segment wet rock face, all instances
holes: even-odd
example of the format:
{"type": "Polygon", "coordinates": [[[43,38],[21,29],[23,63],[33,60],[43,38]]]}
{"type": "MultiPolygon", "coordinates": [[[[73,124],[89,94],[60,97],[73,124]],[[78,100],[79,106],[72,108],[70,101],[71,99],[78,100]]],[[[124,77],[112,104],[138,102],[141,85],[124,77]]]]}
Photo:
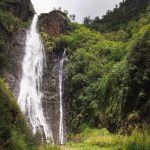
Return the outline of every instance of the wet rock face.
{"type": "Polygon", "coordinates": [[[58,36],[58,35],[66,33],[68,29],[68,20],[65,14],[60,11],[56,10],[54,11],[53,11],[47,14],[41,14],[39,18],[39,20],[40,28],[41,32],[45,32],[49,34],[51,36],[58,36]]]}
{"type": "MultiPolygon", "coordinates": [[[[43,108],[47,121],[50,126],[52,130],[54,141],[55,143],[59,144],[59,131],[60,115],[60,111],[59,113],[60,108],[59,81],[59,73],[60,65],[59,67],[60,61],[60,60],[62,57],[63,56],[59,56],[54,53],[52,54],[48,54],[48,52],[46,56],[47,60],[47,66],[44,70],[43,83],[42,89],[44,94],[43,101],[43,108]]],[[[64,141],[68,140],[67,139],[67,115],[68,117],[67,110],[68,110],[67,103],[68,98],[67,91],[68,84],[67,81],[67,73],[65,69],[65,66],[66,62],[64,62],[63,75],[62,89],[63,97],[63,111],[64,137],[64,141]]]]}
{"type": "MultiPolygon", "coordinates": [[[[42,89],[44,94],[43,101],[43,108],[47,121],[50,126],[52,130],[54,141],[55,143],[59,144],[59,131],[60,115],[60,111],[59,113],[60,108],[59,81],[59,73],[60,65],[59,67],[60,61],[60,60],[62,57],[61,55],[57,55],[56,53],[51,54],[49,53],[46,54],[47,62],[47,66],[44,70],[43,83],[42,89]]],[[[68,107],[67,103],[68,99],[67,89],[68,85],[67,80],[67,73],[65,69],[66,63],[64,60],[63,77],[62,87],[63,99],[63,115],[64,133],[64,141],[68,140],[67,139],[67,118],[68,114],[67,113],[68,107]]]]}
{"type": "Polygon", "coordinates": [[[31,18],[33,16],[34,12],[32,5],[30,1],[31,0],[6,0],[5,5],[5,9],[9,11],[16,16],[23,20],[28,20],[28,18],[31,18]]]}
{"type": "MultiPolygon", "coordinates": [[[[6,81],[13,92],[16,98],[18,97],[19,89],[20,82],[22,74],[22,62],[24,55],[25,42],[26,38],[27,29],[19,29],[14,33],[8,33],[5,29],[0,22],[0,33],[1,31],[0,41],[2,38],[5,42],[5,44],[1,47],[0,52],[0,53],[4,54],[5,58],[7,58],[7,61],[8,65],[6,66],[2,66],[2,68],[0,68],[0,77],[3,77],[6,81]]],[[[7,11],[11,13],[10,14],[14,15],[19,18],[24,22],[26,22],[32,17],[34,12],[32,6],[30,2],[30,0],[3,0],[2,3],[3,5],[0,6],[2,9],[7,11]]]]}
{"type": "Polygon", "coordinates": [[[3,73],[3,75],[10,88],[13,92],[16,98],[18,97],[19,89],[20,82],[22,74],[22,61],[24,57],[24,51],[26,36],[26,29],[22,29],[22,30],[13,35],[12,40],[6,50],[9,58],[10,66],[8,70],[5,69],[3,73]]]}
{"type": "MultiPolygon", "coordinates": [[[[53,135],[54,141],[54,142],[59,144],[59,133],[60,113],[60,105],[59,84],[59,77],[60,61],[62,58],[64,49],[57,50],[57,52],[49,52],[45,43],[46,58],[46,62],[47,66],[44,70],[43,83],[43,85],[42,89],[44,94],[43,101],[43,109],[48,122],[51,127],[53,135]]],[[[53,37],[54,36],[59,36],[59,35],[67,33],[68,29],[68,20],[64,14],[62,12],[58,11],[54,11],[47,14],[42,14],[39,19],[39,25],[41,32],[44,32],[48,34],[53,37]]],[[[67,128],[68,108],[68,92],[67,88],[68,88],[66,67],[66,61],[64,61],[63,74],[62,88],[63,100],[63,114],[64,134],[64,141],[68,140],[67,139],[67,128]]]]}

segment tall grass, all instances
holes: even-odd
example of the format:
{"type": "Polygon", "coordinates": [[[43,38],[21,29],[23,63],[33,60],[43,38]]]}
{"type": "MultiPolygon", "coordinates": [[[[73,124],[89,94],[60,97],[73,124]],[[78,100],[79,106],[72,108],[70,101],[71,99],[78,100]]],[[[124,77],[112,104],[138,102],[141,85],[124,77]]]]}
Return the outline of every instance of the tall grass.
{"type": "Polygon", "coordinates": [[[133,131],[131,135],[129,136],[114,134],[108,133],[110,132],[106,129],[100,129],[102,130],[86,128],[82,133],[72,136],[72,142],[68,143],[69,146],[76,150],[150,150],[150,134],[147,132],[149,131],[133,131]]]}
{"type": "Polygon", "coordinates": [[[40,146],[39,146],[38,150],[60,150],[60,147],[56,145],[52,145],[48,144],[44,145],[44,144],[40,146]]]}
{"type": "Polygon", "coordinates": [[[132,135],[128,137],[126,141],[125,148],[127,150],[150,150],[150,135],[149,133],[145,131],[141,132],[133,131],[132,135]]]}
{"type": "Polygon", "coordinates": [[[98,149],[106,150],[104,149],[111,150],[116,150],[120,149],[121,150],[122,144],[123,146],[123,140],[124,142],[123,136],[119,135],[114,135],[110,133],[109,132],[106,128],[100,130],[98,129],[94,129],[86,128],[82,133],[72,136],[72,142],[68,143],[68,145],[76,150],[100,150],[98,149]]]}

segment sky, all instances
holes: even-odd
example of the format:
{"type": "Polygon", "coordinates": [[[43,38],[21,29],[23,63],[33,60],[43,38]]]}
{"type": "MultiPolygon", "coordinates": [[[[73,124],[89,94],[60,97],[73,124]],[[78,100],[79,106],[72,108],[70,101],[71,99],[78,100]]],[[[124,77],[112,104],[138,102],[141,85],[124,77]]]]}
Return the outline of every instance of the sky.
{"type": "Polygon", "coordinates": [[[89,17],[93,18],[97,16],[101,17],[105,14],[107,10],[112,10],[115,6],[115,4],[119,4],[122,0],[31,0],[33,4],[35,10],[37,14],[44,13],[52,11],[54,7],[57,8],[61,7],[63,11],[64,10],[68,10],[69,14],[75,14],[76,16],[76,21],[80,23],[82,23],[84,17],[91,16],[89,17]]]}

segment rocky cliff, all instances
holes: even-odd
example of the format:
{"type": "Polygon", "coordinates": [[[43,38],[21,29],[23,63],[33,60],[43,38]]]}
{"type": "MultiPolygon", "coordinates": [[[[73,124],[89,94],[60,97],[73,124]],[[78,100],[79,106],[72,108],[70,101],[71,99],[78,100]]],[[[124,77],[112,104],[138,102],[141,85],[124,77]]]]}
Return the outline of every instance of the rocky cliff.
{"type": "MultiPolygon", "coordinates": [[[[22,74],[22,62],[24,55],[24,51],[26,36],[27,29],[30,24],[30,20],[34,13],[32,6],[29,0],[16,0],[12,1],[8,0],[3,0],[0,4],[0,19],[0,30],[2,34],[0,36],[0,58],[3,58],[3,61],[0,61],[0,67],[1,65],[0,73],[0,77],[4,78],[13,92],[16,98],[18,97],[19,89],[20,82],[22,74]],[[4,13],[5,9],[7,10],[5,16],[4,13]]],[[[43,103],[43,107],[47,120],[51,126],[53,133],[55,143],[59,143],[59,126],[60,116],[59,107],[60,103],[59,94],[59,66],[64,50],[65,49],[60,49],[56,51],[52,51],[51,52],[44,39],[45,50],[46,52],[46,65],[44,69],[44,72],[42,88],[44,94],[43,103]]],[[[60,11],[53,11],[48,14],[43,14],[39,16],[39,27],[41,34],[45,34],[52,38],[59,36],[59,35],[67,33],[68,29],[68,20],[65,14],[60,11]]],[[[63,81],[63,96],[64,122],[65,142],[67,138],[67,123],[66,119],[67,115],[66,111],[67,111],[67,82],[66,83],[67,77],[67,73],[65,70],[65,66],[66,62],[64,62],[63,81]]]]}
{"type": "Polygon", "coordinates": [[[48,34],[53,37],[54,36],[59,36],[61,34],[65,34],[67,32],[68,28],[68,21],[69,21],[66,15],[67,14],[65,14],[62,12],[58,10],[54,10],[56,11],[53,11],[47,14],[41,14],[39,18],[40,28],[41,32],[44,32],[48,34]]]}
{"type": "MultiPolygon", "coordinates": [[[[43,83],[43,87],[44,95],[43,105],[47,119],[47,120],[51,126],[53,133],[55,143],[59,143],[59,123],[60,115],[59,108],[60,104],[59,93],[59,67],[60,61],[63,56],[64,49],[60,49],[56,51],[52,48],[54,50],[50,50],[48,45],[47,44],[45,39],[43,38],[46,54],[46,60],[47,68],[43,69],[45,70],[43,79],[44,79],[43,83]]],[[[53,39],[53,38],[61,35],[67,33],[68,29],[68,20],[66,16],[66,15],[59,11],[53,11],[48,14],[42,14],[39,18],[39,25],[41,33],[42,34],[46,34],[49,38],[53,39]]],[[[67,97],[68,99],[67,92],[67,73],[65,69],[65,66],[66,62],[64,62],[64,68],[63,72],[64,76],[63,77],[63,100],[64,120],[63,124],[64,122],[65,142],[67,139],[67,120],[66,118],[68,114],[67,113],[67,97]]]]}
{"type": "Polygon", "coordinates": [[[20,78],[21,76],[21,71],[22,67],[21,65],[24,54],[24,50],[26,35],[27,28],[29,27],[30,23],[29,23],[34,13],[30,0],[4,0],[0,2],[0,33],[1,31],[0,40],[0,68],[1,66],[0,73],[0,77],[3,77],[9,85],[11,89],[16,97],[18,96],[20,78]]]}

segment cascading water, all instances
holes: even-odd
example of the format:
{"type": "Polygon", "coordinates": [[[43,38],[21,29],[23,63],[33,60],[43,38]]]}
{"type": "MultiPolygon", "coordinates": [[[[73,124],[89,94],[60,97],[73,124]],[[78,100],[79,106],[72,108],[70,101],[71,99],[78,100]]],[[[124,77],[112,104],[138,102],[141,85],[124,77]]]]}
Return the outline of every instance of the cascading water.
{"type": "Polygon", "coordinates": [[[60,144],[64,144],[64,131],[63,116],[63,93],[62,89],[63,85],[63,69],[65,57],[65,50],[63,54],[63,55],[59,62],[59,92],[60,106],[60,116],[59,131],[59,142],[60,144]]]}
{"type": "Polygon", "coordinates": [[[41,91],[41,85],[42,81],[43,71],[45,56],[43,45],[38,32],[37,29],[38,16],[36,15],[35,15],[32,22],[30,29],[27,34],[25,52],[25,56],[22,65],[22,71],[23,73],[20,86],[20,91],[18,99],[18,102],[23,112],[27,117],[29,119],[29,123],[33,129],[33,133],[35,133],[38,131],[43,135],[42,138],[43,141],[45,137],[45,141],[54,143],[53,138],[52,132],[45,118],[42,106],[42,101],[43,94],[41,91]]]}

